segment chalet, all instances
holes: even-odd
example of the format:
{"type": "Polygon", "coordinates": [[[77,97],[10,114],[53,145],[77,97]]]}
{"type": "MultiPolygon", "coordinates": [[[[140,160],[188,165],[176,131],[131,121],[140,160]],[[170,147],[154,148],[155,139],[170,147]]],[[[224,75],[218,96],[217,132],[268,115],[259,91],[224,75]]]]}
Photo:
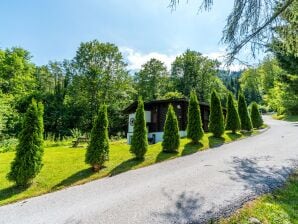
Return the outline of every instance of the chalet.
{"type": "MultiPolygon", "coordinates": [[[[178,99],[154,100],[144,103],[145,117],[147,124],[148,135],[148,139],[150,143],[155,143],[159,142],[163,140],[163,129],[169,104],[172,104],[176,113],[178,119],[179,125],[179,133],[181,137],[186,137],[187,120],[188,104],[188,100],[184,98],[178,99]]],[[[123,113],[129,114],[127,140],[130,145],[133,133],[133,128],[135,116],[135,112],[137,108],[137,102],[134,102],[125,109],[123,113]]],[[[210,109],[209,104],[200,101],[200,106],[203,128],[206,132],[208,129],[208,125],[210,109]]]]}

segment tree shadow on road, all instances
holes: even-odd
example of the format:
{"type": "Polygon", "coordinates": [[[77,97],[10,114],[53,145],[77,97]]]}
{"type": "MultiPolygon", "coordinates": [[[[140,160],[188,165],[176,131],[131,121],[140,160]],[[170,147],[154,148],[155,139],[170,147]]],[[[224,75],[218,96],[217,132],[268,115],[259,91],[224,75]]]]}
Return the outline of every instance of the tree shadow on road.
{"type": "Polygon", "coordinates": [[[163,189],[163,195],[165,196],[166,204],[170,204],[166,207],[166,211],[153,213],[157,217],[167,221],[167,223],[195,223],[198,221],[198,217],[199,209],[201,208],[205,201],[203,197],[202,197],[197,193],[191,191],[189,192],[185,192],[185,191],[179,194],[175,194],[175,193],[171,191],[167,192],[163,189]]]}
{"type": "Polygon", "coordinates": [[[246,190],[247,188],[253,191],[257,194],[265,193],[283,185],[286,179],[293,171],[293,169],[288,167],[283,166],[281,167],[277,167],[273,165],[261,165],[260,162],[263,163],[272,159],[272,156],[262,156],[258,157],[246,158],[233,157],[232,164],[232,169],[227,171],[222,171],[229,174],[231,179],[237,181],[244,181],[246,190]]]}

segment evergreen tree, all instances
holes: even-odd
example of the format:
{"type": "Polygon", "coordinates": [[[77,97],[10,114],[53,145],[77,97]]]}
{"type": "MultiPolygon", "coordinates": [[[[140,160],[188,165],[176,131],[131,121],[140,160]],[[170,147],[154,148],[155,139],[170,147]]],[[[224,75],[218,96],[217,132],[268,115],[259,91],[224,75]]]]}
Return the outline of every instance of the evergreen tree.
{"type": "Polygon", "coordinates": [[[260,114],[257,103],[255,102],[253,102],[251,108],[251,118],[252,124],[254,128],[260,128],[263,124],[263,120],[260,114]]]}
{"type": "Polygon", "coordinates": [[[209,131],[212,132],[215,137],[221,137],[224,132],[224,120],[221,103],[219,98],[216,92],[214,91],[213,90],[211,97],[210,113],[209,122],[209,131]]]}
{"type": "Polygon", "coordinates": [[[105,161],[109,160],[109,148],[108,127],[107,105],[102,105],[98,111],[98,115],[95,120],[93,126],[91,133],[91,137],[90,142],[87,148],[85,159],[85,162],[91,165],[92,166],[94,171],[96,171],[100,170],[105,161]]]}
{"type": "Polygon", "coordinates": [[[134,154],[136,158],[136,159],[143,160],[148,148],[148,141],[146,123],[145,117],[144,104],[141,98],[139,98],[138,102],[138,106],[136,112],[134,124],[133,133],[130,150],[130,152],[134,154]]]}
{"type": "Polygon", "coordinates": [[[227,130],[231,130],[233,134],[234,133],[238,130],[240,129],[240,119],[237,111],[235,105],[233,97],[231,93],[230,93],[228,97],[227,108],[226,122],[226,126],[225,129],[227,130]]]}
{"type": "Polygon", "coordinates": [[[202,126],[201,116],[199,103],[196,95],[195,91],[191,91],[189,104],[188,111],[188,118],[187,133],[187,137],[192,140],[193,143],[198,143],[201,138],[203,137],[204,133],[202,126]]]}
{"type": "Polygon", "coordinates": [[[30,183],[33,179],[40,171],[42,167],[43,145],[43,105],[40,103],[37,104],[35,100],[33,99],[25,114],[22,131],[19,136],[19,143],[16,148],[16,155],[14,160],[11,165],[11,169],[7,177],[10,181],[14,181],[18,186],[24,186],[30,183]]]}
{"type": "Polygon", "coordinates": [[[238,112],[240,119],[241,128],[242,130],[251,131],[252,127],[251,119],[250,118],[244,96],[242,93],[240,93],[238,99],[238,112]]]}
{"type": "Polygon", "coordinates": [[[180,142],[179,129],[177,117],[174,110],[172,105],[169,105],[168,111],[167,112],[166,119],[164,127],[164,132],[162,146],[164,152],[177,152],[179,148],[180,142]]]}

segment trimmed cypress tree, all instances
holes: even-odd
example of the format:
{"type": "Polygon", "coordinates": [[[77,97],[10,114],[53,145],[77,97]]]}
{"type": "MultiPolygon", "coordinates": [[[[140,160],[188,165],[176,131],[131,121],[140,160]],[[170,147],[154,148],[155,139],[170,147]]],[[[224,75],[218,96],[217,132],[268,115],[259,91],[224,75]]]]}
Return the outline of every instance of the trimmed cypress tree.
{"type": "Polygon", "coordinates": [[[86,152],[85,158],[85,162],[91,165],[92,166],[94,171],[96,171],[100,170],[106,160],[107,161],[109,158],[109,148],[108,127],[107,105],[102,105],[99,109],[97,117],[96,117],[91,131],[91,135],[90,142],[88,145],[86,152]]]}
{"type": "Polygon", "coordinates": [[[31,183],[33,179],[40,171],[43,165],[42,163],[43,149],[43,105],[40,103],[37,104],[35,100],[33,99],[26,112],[24,117],[22,130],[19,136],[19,143],[16,148],[16,155],[11,165],[11,169],[7,176],[10,181],[14,181],[18,186],[25,186],[31,183]]]}
{"type": "Polygon", "coordinates": [[[238,112],[240,120],[241,128],[242,130],[251,131],[252,127],[251,119],[250,118],[247,107],[247,104],[246,104],[244,95],[241,92],[238,97],[238,112]]]}
{"type": "Polygon", "coordinates": [[[134,154],[136,158],[140,160],[144,159],[144,157],[147,151],[148,147],[148,141],[146,123],[145,117],[144,104],[141,98],[139,98],[138,102],[138,106],[136,112],[135,119],[134,123],[133,134],[131,142],[130,152],[134,154]]]}
{"type": "Polygon", "coordinates": [[[253,102],[251,108],[251,118],[252,124],[254,128],[260,128],[263,124],[263,120],[261,116],[258,108],[258,104],[255,102],[253,102]]]}
{"type": "Polygon", "coordinates": [[[214,90],[211,95],[210,115],[209,118],[209,131],[212,132],[215,137],[221,137],[224,132],[225,129],[224,124],[224,120],[221,103],[219,98],[216,92],[214,90]]]}
{"type": "Polygon", "coordinates": [[[179,128],[178,123],[177,117],[174,110],[172,105],[170,104],[167,112],[166,119],[164,127],[164,132],[162,146],[164,152],[177,152],[179,148],[180,144],[179,128]]]}
{"type": "Polygon", "coordinates": [[[231,130],[233,134],[234,133],[238,130],[240,129],[240,119],[237,111],[235,105],[233,97],[231,93],[229,93],[227,105],[226,125],[225,129],[227,130],[231,130]]]}
{"type": "Polygon", "coordinates": [[[193,143],[198,143],[201,138],[203,137],[204,133],[202,126],[201,116],[199,103],[196,95],[195,91],[191,91],[189,104],[188,109],[188,118],[187,133],[187,137],[192,140],[193,143]]]}

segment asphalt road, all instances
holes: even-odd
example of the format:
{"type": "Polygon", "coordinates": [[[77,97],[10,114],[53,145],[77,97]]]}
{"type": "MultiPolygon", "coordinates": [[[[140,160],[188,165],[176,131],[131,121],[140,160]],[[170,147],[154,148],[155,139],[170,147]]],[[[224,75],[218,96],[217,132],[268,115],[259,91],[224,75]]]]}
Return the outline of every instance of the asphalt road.
{"type": "Polygon", "coordinates": [[[0,224],[38,223],[53,224],[67,223],[71,224],[100,223],[104,224],[165,223],[203,223],[207,220],[229,214],[245,202],[282,184],[285,179],[298,164],[298,123],[290,123],[276,120],[266,117],[266,123],[270,125],[270,129],[259,135],[180,158],[103,179],[30,199],[5,206],[0,207],[0,224]]]}

